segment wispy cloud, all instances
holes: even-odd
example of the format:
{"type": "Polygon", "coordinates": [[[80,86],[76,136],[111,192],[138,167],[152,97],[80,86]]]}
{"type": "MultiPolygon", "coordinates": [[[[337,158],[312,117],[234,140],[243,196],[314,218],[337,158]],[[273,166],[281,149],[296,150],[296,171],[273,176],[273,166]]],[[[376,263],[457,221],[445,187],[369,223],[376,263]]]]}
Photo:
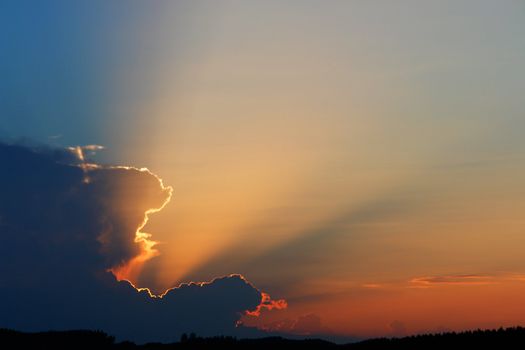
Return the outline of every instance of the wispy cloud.
{"type": "Polygon", "coordinates": [[[446,275],[425,276],[412,278],[409,282],[409,287],[414,288],[429,288],[442,285],[463,285],[467,286],[472,285],[487,285],[513,281],[525,281],[525,275],[518,273],[501,273],[497,274],[468,274],[446,275]]]}
{"type": "Polygon", "coordinates": [[[468,274],[466,275],[454,275],[434,276],[430,276],[416,277],[410,280],[410,285],[418,287],[429,287],[435,285],[451,284],[454,285],[472,285],[489,284],[496,283],[496,280],[494,276],[484,275],[480,275],[468,274]]]}

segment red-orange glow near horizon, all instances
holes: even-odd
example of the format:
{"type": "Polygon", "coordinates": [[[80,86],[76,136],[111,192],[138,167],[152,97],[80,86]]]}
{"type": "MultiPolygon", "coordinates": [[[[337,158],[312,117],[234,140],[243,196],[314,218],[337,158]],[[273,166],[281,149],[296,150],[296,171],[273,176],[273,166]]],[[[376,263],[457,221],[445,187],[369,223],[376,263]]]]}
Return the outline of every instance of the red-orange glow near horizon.
{"type": "Polygon", "coordinates": [[[381,283],[373,283],[352,287],[345,292],[336,292],[328,297],[296,299],[294,304],[281,313],[264,313],[258,318],[245,318],[245,325],[271,331],[286,331],[297,332],[293,326],[299,317],[309,314],[317,315],[322,321],[322,331],[335,334],[362,337],[400,336],[424,333],[442,332],[443,330],[460,331],[479,328],[494,328],[521,325],[525,322],[525,302],[523,296],[525,292],[524,273],[510,272],[495,274],[475,274],[415,276],[404,281],[381,283]],[[394,322],[402,324],[401,330],[391,326],[394,322]]]}
{"type": "Polygon", "coordinates": [[[165,186],[161,178],[146,168],[122,167],[117,168],[134,169],[139,171],[146,172],[153,176],[157,179],[162,190],[168,190],[168,195],[167,197],[160,207],[146,210],[143,220],[136,230],[134,242],[140,246],[141,252],[126,263],[122,265],[111,268],[110,270],[120,282],[120,280],[136,281],[142,270],[143,264],[151,258],[160,254],[158,250],[154,247],[159,243],[151,238],[152,234],[140,231],[147,225],[149,219],[149,215],[160,211],[170,202],[173,190],[171,186],[165,186]]]}

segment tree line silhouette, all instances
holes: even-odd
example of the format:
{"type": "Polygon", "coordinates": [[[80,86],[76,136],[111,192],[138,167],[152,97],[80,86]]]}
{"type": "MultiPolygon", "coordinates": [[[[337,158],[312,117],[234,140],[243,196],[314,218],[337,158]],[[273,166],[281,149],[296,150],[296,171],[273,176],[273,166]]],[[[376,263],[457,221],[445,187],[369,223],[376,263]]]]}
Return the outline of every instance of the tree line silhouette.
{"type": "Polygon", "coordinates": [[[139,345],[128,341],[116,342],[116,338],[101,331],[80,330],[28,333],[5,329],[0,329],[0,349],[60,349],[64,348],[77,349],[142,349],[146,350],[155,349],[163,350],[174,349],[188,350],[197,349],[269,349],[273,348],[302,349],[366,350],[427,349],[468,348],[485,348],[502,349],[521,348],[525,343],[525,327],[514,327],[504,329],[490,330],[481,330],[418,335],[399,338],[381,338],[365,340],[360,342],[345,344],[337,344],[319,339],[311,339],[295,340],[278,337],[271,337],[255,339],[238,339],[230,336],[200,337],[193,333],[182,335],[179,342],[169,343],[150,343],[139,345]]]}

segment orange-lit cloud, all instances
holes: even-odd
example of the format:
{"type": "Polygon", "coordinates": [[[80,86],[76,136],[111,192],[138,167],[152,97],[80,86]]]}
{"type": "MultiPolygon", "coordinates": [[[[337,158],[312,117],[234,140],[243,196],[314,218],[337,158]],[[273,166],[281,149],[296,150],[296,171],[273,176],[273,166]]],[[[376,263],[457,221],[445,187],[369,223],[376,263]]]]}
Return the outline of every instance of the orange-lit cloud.
{"type": "Polygon", "coordinates": [[[146,261],[159,254],[159,251],[154,247],[159,243],[151,238],[151,234],[142,231],[149,219],[149,215],[161,211],[171,200],[173,190],[171,186],[165,186],[162,179],[158,176],[150,171],[146,168],[122,167],[116,167],[114,168],[133,169],[137,171],[145,172],[157,179],[157,180],[162,191],[166,191],[167,195],[163,203],[159,207],[147,209],[144,214],[143,220],[137,228],[135,234],[134,243],[140,246],[141,249],[139,254],[124,264],[110,268],[111,272],[115,275],[118,280],[122,280],[135,281],[140,273],[143,265],[146,261]]]}
{"type": "MultiPolygon", "coordinates": [[[[88,160],[85,153],[88,151],[93,155],[98,151],[105,149],[105,146],[92,144],[90,145],[68,147],[67,150],[73,154],[78,162],[76,166],[82,169],[84,174],[83,183],[88,184],[91,182],[90,171],[104,169],[109,170],[113,169],[137,172],[147,174],[157,181],[161,192],[167,193],[163,202],[158,206],[146,209],[142,220],[135,231],[134,242],[138,248],[138,253],[128,260],[108,269],[113,273],[118,280],[126,280],[132,282],[136,281],[144,263],[153,257],[159,255],[159,251],[154,247],[159,243],[151,238],[152,234],[142,231],[148,222],[150,213],[151,215],[160,211],[170,202],[173,190],[172,186],[165,186],[161,178],[146,168],[139,168],[131,166],[101,166],[88,160]]],[[[99,242],[104,244],[104,238],[99,236],[99,242]]]]}
{"type": "Polygon", "coordinates": [[[251,316],[257,317],[261,315],[262,310],[272,310],[274,309],[279,310],[286,309],[288,306],[287,301],[283,299],[272,300],[269,294],[261,292],[261,301],[255,310],[251,311],[246,311],[246,315],[251,316]]]}

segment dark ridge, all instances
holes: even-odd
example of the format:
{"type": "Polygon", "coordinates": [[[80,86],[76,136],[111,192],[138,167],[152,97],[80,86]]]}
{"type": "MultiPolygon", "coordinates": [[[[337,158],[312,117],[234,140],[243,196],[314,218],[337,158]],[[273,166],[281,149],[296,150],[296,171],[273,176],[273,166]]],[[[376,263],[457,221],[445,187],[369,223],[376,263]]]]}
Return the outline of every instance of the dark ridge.
{"type": "Polygon", "coordinates": [[[522,348],[525,343],[525,328],[519,327],[513,327],[504,329],[490,330],[481,330],[419,335],[400,338],[384,338],[372,339],[354,343],[340,345],[320,339],[311,339],[295,340],[278,337],[273,337],[254,339],[238,339],[234,337],[222,336],[202,338],[192,334],[188,335],[184,334],[179,342],[167,344],[159,343],[151,343],[139,345],[127,341],[121,342],[116,342],[114,337],[100,331],[77,330],[67,331],[55,331],[31,333],[22,332],[6,329],[0,329],[0,349],[60,349],[64,348],[75,349],[160,349],[164,350],[173,349],[306,349],[376,350],[415,349],[479,348],[498,349],[522,348]]]}

